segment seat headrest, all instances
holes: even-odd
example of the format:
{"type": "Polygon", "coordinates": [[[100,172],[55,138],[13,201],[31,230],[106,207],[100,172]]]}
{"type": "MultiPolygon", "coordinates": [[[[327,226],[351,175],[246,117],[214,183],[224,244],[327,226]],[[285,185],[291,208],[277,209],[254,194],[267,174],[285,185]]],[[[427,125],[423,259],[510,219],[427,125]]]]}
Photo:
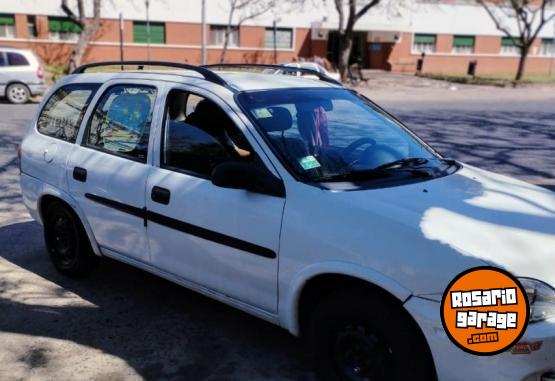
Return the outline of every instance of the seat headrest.
{"type": "Polygon", "coordinates": [[[291,128],[293,121],[292,116],[289,110],[284,107],[277,107],[267,107],[266,109],[268,112],[261,113],[260,117],[257,118],[257,120],[265,132],[278,132],[285,131],[291,128]]]}
{"type": "Polygon", "coordinates": [[[112,120],[128,128],[136,130],[142,129],[150,114],[151,102],[149,97],[145,94],[119,94],[112,102],[108,111],[107,117],[112,120]]]}

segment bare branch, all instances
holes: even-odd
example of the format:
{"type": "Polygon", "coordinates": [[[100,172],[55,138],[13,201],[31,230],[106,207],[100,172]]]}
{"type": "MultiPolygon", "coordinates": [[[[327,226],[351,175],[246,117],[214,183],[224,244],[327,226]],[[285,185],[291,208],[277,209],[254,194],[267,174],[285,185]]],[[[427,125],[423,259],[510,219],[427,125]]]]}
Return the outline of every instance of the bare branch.
{"type": "Polygon", "coordinates": [[[72,21],[76,23],[82,28],[84,28],[86,19],[85,14],[83,0],[79,0],[77,1],[78,7],[78,15],[75,14],[68,5],[66,0],[62,0],[61,3],[61,7],[64,12],[68,18],[72,21]]]}
{"type": "Polygon", "coordinates": [[[380,3],[380,0],[373,0],[364,6],[356,13],[355,18],[357,20],[370,10],[373,7],[380,3]]]}
{"type": "Polygon", "coordinates": [[[341,0],[335,0],[335,6],[338,13],[339,20],[339,24],[338,26],[339,32],[343,32],[344,24],[344,16],[343,1],[341,0]]]}

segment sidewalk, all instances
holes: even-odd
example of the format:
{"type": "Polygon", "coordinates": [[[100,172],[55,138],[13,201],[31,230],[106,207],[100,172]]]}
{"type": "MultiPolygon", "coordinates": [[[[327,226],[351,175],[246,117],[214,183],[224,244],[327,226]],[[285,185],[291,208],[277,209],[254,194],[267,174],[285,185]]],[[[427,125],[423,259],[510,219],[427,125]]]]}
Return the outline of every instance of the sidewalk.
{"type": "Polygon", "coordinates": [[[528,102],[536,100],[541,101],[551,100],[555,103],[555,85],[549,84],[525,85],[517,88],[456,84],[445,81],[424,78],[409,74],[404,74],[375,70],[364,70],[364,76],[369,79],[367,83],[354,87],[357,91],[377,102],[385,101],[392,102],[416,102],[451,103],[455,102],[476,103],[491,102],[524,101],[528,102]]]}

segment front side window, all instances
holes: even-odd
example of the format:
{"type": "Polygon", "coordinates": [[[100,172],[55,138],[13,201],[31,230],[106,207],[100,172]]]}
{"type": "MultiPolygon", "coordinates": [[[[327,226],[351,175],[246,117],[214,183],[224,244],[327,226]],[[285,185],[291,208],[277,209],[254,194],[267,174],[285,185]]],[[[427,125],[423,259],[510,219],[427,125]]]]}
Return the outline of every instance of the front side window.
{"type": "Polygon", "coordinates": [[[185,172],[198,177],[209,178],[214,167],[222,162],[236,160],[252,160],[254,155],[251,147],[242,133],[225,111],[212,101],[208,99],[189,92],[174,90],[168,96],[162,150],[161,165],[166,168],[185,172]]]}
{"type": "Polygon", "coordinates": [[[37,124],[38,131],[45,135],[61,139],[70,142],[75,142],[84,113],[98,86],[85,84],[87,85],[71,85],[62,87],[53,94],[44,107],[39,116],[37,124]]]}
{"type": "Polygon", "coordinates": [[[4,52],[0,51],[0,67],[5,66],[6,66],[6,60],[4,52]]]}
{"type": "Polygon", "coordinates": [[[413,44],[413,50],[418,53],[434,53],[436,50],[436,35],[432,34],[415,34],[413,44]]]}
{"type": "Polygon", "coordinates": [[[301,178],[310,181],[319,181],[376,171],[381,167],[405,159],[417,159],[422,163],[426,162],[430,164],[439,158],[426,146],[411,134],[397,122],[375,106],[346,89],[290,89],[241,93],[239,102],[270,142],[287,166],[301,178]]]}
{"type": "Polygon", "coordinates": [[[157,92],[155,88],[144,86],[122,86],[118,85],[107,90],[100,101],[95,110],[89,127],[86,145],[95,148],[139,161],[146,162],[151,122],[157,92]]]}
{"type": "Polygon", "coordinates": [[[29,64],[28,60],[21,54],[12,52],[7,52],[7,57],[8,65],[11,66],[28,66],[29,64]]]}
{"type": "Polygon", "coordinates": [[[264,47],[266,48],[287,49],[291,49],[293,46],[293,30],[290,28],[266,28],[265,31],[264,47]]]}

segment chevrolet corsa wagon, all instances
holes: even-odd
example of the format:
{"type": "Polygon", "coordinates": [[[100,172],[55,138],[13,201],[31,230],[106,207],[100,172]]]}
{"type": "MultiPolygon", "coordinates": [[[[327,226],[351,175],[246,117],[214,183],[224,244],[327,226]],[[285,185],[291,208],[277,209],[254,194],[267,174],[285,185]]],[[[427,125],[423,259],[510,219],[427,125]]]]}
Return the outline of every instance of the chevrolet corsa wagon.
{"type": "Polygon", "coordinates": [[[308,340],[322,380],[483,380],[546,381],[555,379],[555,193],[529,184],[446,159],[374,103],[317,72],[301,71],[321,79],[258,73],[238,67],[200,67],[168,63],[171,72],[153,65],[151,69],[93,73],[96,63],[81,68],[58,83],[44,99],[21,146],[21,184],[24,200],[32,216],[43,225],[46,247],[56,269],[73,277],[89,272],[98,257],[107,256],[138,267],[260,317],[308,340]],[[451,280],[466,269],[486,265],[502,268],[523,279],[531,305],[530,323],[520,343],[542,343],[526,355],[512,350],[486,358],[465,353],[448,339],[440,319],[440,297],[451,280]]]}

